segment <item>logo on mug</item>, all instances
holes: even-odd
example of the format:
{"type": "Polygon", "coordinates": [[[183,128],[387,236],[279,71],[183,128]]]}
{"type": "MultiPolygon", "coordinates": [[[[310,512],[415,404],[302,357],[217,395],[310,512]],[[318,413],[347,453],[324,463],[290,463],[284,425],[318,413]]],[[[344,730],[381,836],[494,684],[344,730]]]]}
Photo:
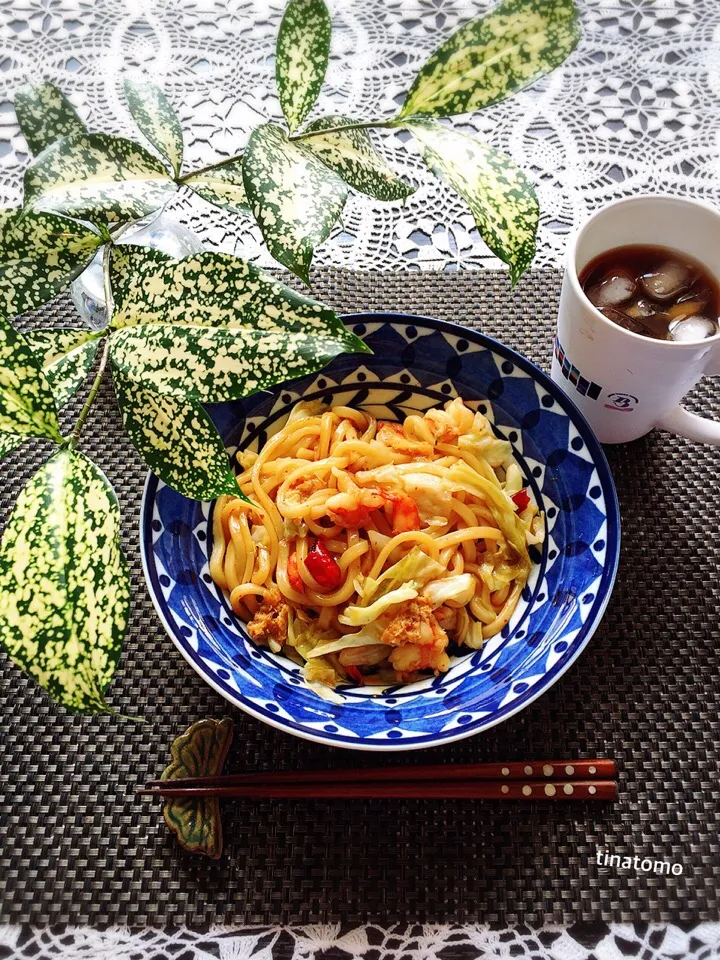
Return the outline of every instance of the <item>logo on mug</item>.
{"type": "Polygon", "coordinates": [[[610,402],[604,404],[605,408],[622,412],[632,412],[638,402],[638,398],[627,393],[617,392],[609,394],[607,398],[610,402]]]}

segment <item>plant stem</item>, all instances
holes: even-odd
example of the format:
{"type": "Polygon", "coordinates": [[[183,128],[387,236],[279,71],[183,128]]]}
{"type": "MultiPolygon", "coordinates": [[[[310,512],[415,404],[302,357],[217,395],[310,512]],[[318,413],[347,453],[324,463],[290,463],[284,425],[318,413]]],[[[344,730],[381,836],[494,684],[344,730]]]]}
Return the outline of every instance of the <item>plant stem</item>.
{"type": "Polygon", "coordinates": [[[112,290],[110,276],[110,260],[112,243],[106,243],[103,252],[103,280],[105,303],[106,320],[109,324],[112,308],[112,290]]]}
{"type": "Polygon", "coordinates": [[[86,400],[71,434],[68,441],[68,445],[71,450],[75,448],[82,432],[86,419],[95,400],[106,368],[109,354],[109,339],[105,339],[103,351],[97,372],[86,400]]]}
{"type": "MultiPolygon", "coordinates": [[[[100,363],[96,375],[78,419],[68,441],[69,449],[75,449],[88,415],[97,395],[107,364],[109,352],[109,338],[105,338],[100,363]]],[[[110,259],[112,243],[108,242],[104,247],[103,256],[103,276],[106,318],[109,324],[111,314],[112,294],[110,275],[110,259]]],[[[125,224],[122,229],[126,229],[132,224],[125,224]]],[[[116,236],[123,232],[118,229],[116,236]]]]}
{"type": "Polygon", "coordinates": [[[188,173],[178,178],[176,182],[179,184],[184,184],[189,179],[193,177],[198,176],[221,167],[223,167],[242,159],[243,154],[241,152],[240,154],[221,160],[203,167],[197,170],[188,173]]]}
{"type": "Polygon", "coordinates": [[[387,121],[363,121],[348,123],[311,131],[307,131],[291,135],[289,138],[292,141],[300,141],[314,137],[355,129],[392,128],[396,126],[397,122],[393,120],[387,121]]]}
{"type": "MultiPolygon", "coordinates": [[[[357,129],[392,128],[398,125],[396,120],[382,121],[361,121],[345,124],[340,124],[320,130],[308,131],[290,135],[288,139],[292,141],[300,141],[322,135],[357,129]]],[[[243,153],[224,159],[191,172],[177,179],[178,184],[186,183],[189,179],[242,160],[243,153]]]]}

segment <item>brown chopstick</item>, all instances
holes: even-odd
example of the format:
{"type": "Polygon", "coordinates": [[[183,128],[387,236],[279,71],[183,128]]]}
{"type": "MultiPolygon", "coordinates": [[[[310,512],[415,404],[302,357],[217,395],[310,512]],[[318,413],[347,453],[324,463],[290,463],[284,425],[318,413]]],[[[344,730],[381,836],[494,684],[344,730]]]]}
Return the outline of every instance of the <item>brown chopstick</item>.
{"type": "MultiPolygon", "coordinates": [[[[363,768],[259,772],[230,774],[207,777],[173,779],[173,785],[179,787],[206,786],[248,786],[254,784],[281,784],[313,782],[322,783],[432,780],[438,778],[445,780],[518,780],[525,781],[531,778],[580,779],[612,779],[618,774],[615,761],[608,759],[589,760],[451,764],[443,764],[363,768]]],[[[146,790],[152,787],[166,788],[169,782],[164,780],[152,780],[145,785],[146,790]]]]}
{"type": "Polygon", "coordinates": [[[201,798],[205,797],[259,799],[486,799],[513,800],[543,799],[562,800],[613,800],[617,798],[617,785],[615,781],[602,780],[586,781],[464,781],[456,780],[444,782],[435,780],[399,782],[385,781],[367,781],[328,783],[313,782],[289,784],[261,784],[241,786],[210,786],[176,787],[172,781],[167,781],[162,789],[140,789],[137,793],[167,798],[201,798]]]}
{"type": "Polygon", "coordinates": [[[400,797],[442,798],[459,797],[520,799],[544,797],[562,799],[614,799],[617,789],[610,779],[616,777],[617,767],[611,759],[573,761],[546,761],[470,764],[446,764],[378,767],[367,769],[316,770],[261,772],[151,781],[137,791],[141,794],[164,796],[205,796],[286,798],[295,797],[381,798],[400,797]]]}

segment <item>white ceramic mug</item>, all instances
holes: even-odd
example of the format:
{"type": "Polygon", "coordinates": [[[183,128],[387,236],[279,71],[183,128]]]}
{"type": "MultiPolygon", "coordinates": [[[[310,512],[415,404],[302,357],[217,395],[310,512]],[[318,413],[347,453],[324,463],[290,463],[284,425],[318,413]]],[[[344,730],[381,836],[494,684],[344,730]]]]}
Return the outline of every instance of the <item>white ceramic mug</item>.
{"type": "Polygon", "coordinates": [[[593,214],[570,242],[562,289],[552,367],[552,378],[575,401],[602,443],[619,443],[637,439],[656,427],[693,439],[720,445],[720,423],[692,414],[678,404],[703,376],[720,373],[720,334],[698,342],[676,342],[650,339],[629,331],[608,320],[587,298],[580,287],[579,274],[593,258],[615,247],[631,244],[654,244],[674,248],[699,260],[715,278],[720,279],[720,212],[704,202],[663,195],[644,195],[615,201],[593,214]]]}

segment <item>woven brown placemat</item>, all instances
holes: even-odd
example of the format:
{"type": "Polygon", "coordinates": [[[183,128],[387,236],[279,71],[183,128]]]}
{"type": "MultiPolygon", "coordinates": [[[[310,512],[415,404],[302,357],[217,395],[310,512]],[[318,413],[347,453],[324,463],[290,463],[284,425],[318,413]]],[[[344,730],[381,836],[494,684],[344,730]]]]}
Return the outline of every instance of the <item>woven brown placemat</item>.
{"type": "MultiPolygon", "coordinates": [[[[237,727],[232,764],[264,769],[397,762],[399,758],[351,754],[296,740],[234,710],[193,673],[162,630],[144,585],[138,551],[138,516],[145,471],[120,428],[109,389],[84,434],[83,447],[106,470],[119,495],[125,518],[125,544],[133,573],[135,614],[110,700],[119,712],[147,716],[147,723],[65,715],[0,655],[0,703],[3,713],[0,826],[0,920],[11,922],[197,926],[219,923],[407,922],[566,923],[589,920],[694,922],[719,918],[720,840],[718,836],[720,613],[717,450],[658,434],[608,452],[620,495],[624,540],[617,587],[602,626],[577,664],[537,703],[486,734],[436,750],[408,754],[407,763],[607,755],[617,758],[621,772],[621,800],[614,806],[445,802],[257,802],[225,806],[226,855],[219,863],[185,855],[168,835],[157,806],[135,800],[133,786],[164,768],[171,740],[198,717],[232,715],[237,727]],[[598,852],[682,864],[679,877],[597,866],[598,852]]],[[[534,272],[511,295],[504,273],[368,275],[326,271],[316,276],[315,293],[341,310],[399,310],[466,322],[520,350],[547,369],[560,280],[557,272],[534,272]]],[[[43,457],[42,444],[29,444],[0,466],[0,520],[4,521],[21,486],[43,457]]],[[[691,400],[694,410],[720,414],[719,383],[707,379],[691,400]]],[[[37,312],[42,323],[78,323],[67,300],[37,312]]]]}

